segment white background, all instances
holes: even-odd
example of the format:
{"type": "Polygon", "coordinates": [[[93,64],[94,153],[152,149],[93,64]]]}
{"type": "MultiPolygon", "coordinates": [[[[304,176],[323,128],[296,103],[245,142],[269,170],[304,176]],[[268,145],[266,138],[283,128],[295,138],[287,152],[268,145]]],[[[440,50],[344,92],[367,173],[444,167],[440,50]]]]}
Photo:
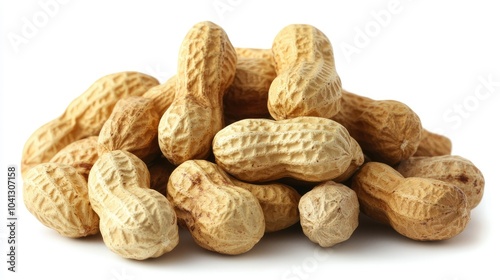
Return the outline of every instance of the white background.
{"type": "Polygon", "coordinates": [[[412,1],[408,0],[344,1],[261,1],[239,0],[174,1],[112,1],[40,0],[36,1],[1,1],[1,101],[0,174],[1,190],[0,263],[1,279],[93,279],[116,280],[157,279],[190,279],[215,276],[219,279],[423,279],[441,280],[499,279],[499,197],[498,161],[499,155],[497,131],[500,118],[500,74],[499,9],[495,1],[412,1]],[[196,247],[186,230],[181,232],[181,242],[173,251],[157,259],[145,261],[125,260],[108,250],[99,236],[81,239],[67,239],[40,224],[24,207],[21,194],[22,181],[18,173],[18,244],[16,273],[7,272],[6,183],[7,164],[19,165],[24,142],[36,128],[61,114],[68,103],[84,91],[93,81],[106,74],[127,70],[141,71],[155,76],[162,82],[175,73],[178,48],[188,29],[198,21],[212,20],[225,29],[234,46],[243,47],[270,48],[274,37],[281,28],[292,23],[310,23],[328,35],[334,47],[337,70],[346,89],[377,99],[394,99],[404,102],[420,115],[425,128],[443,133],[453,140],[453,153],[470,159],[482,170],[487,181],[483,201],[472,213],[471,221],[463,234],[444,242],[415,242],[400,236],[391,229],[364,218],[351,239],[332,248],[321,249],[306,238],[299,227],[265,236],[250,252],[239,256],[223,256],[196,247]]]}

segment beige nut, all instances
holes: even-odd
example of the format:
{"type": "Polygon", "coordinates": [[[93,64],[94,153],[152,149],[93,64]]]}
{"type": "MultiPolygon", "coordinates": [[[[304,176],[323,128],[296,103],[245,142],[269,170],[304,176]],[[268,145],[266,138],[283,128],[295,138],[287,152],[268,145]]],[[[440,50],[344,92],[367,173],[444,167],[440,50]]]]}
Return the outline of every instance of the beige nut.
{"type": "Polygon", "coordinates": [[[288,177],[311,182],[318,182],[337,179],[341,181],[348,178],[363,162],[363,154],[360,147],[343,126],[334,121],[318,117],[299,117],[291,119],[277,121],[262,119],[245,119],[234,123],[226,127],[217,133],[213,141],[213,151],[217,164],[230,174],[241,180],[251,182],[263,182],[288,177]]]}
{"type": "Polygon", "coordinates": [[[63,236],[76,238],[96,234],[99,230],[99,218],[92,208],[89,199],[86,179],[73,167],[66,164],[52,162],[39,164],[27,171],[23,179],[23,195],[24,203],[29,212],[37,218],[44,225],[55,230],[63,236]]]}
{"type": "Polygon", "coordinates": [[[245,253],[254,247],[263,236],[265,229],[265,221],[263,212],[258,200],[250,192],[231,183],[226,174],[216,165],[204,160],[188,160],[177,167],[170,176],[167,189],[169,199],[173,202],[181,224],[186,225],[195,241],[202,248],[224,254],[234,255],[245,253]]]}
{"type": "Polygon", "coordinates": [[[272,47],[277,76],[271,85],[269,90],[268,109],[273,118],[277,120],[286,119],[301,116],[315,116],[329,118],[333,117],[340,110],[341,94],[341,81],[336,71],[332,46],[326,35],[313,26],[304,24],[293,24],[285,27],[275,37],[272,47]]]}
{"type": "Polygon", "coordinates": [[[179,239],[176,215],[173,207],[165,196],[155,190],[149,189],[150,177],[147,167],[144,162],[130,152],[120,150],[116,150],[101,155],[92,168],[89,175],[89,196],[92,207],[100,217],[100,229],[104,242],[109,249],[123,257],[140,260],[157,257],[172,250],[178,243],[179,239]]]}
{"type": "Polygon", "coordinates": [[[443,135],[437,134],[429,131],[423,128],[422,133],[422,138],[420,142],[416,151],[413,156],[435,156],[450,155],[452,150],[452,144],[451,140],[447,137],[443,135]]]}
{"type": "Polygon", "coordinates": [[[359,204],[356,194],[353,190],[342,184],[331,181],[327,181],[316,186],[302,196],[299,203],[300,223],[304,233],[312,242],[317,243],[322,247],[330,247],[349,239],[358,226],[359,212],[359,204]]]}
{"type": "Polygon", "coordinates": [[[75,141],[68,145],[55,154],[50,161],[51,162],[61,163],[70,165],[77,169],[77,171],[87,179],[91,168],[95,162],[98,158],[98,146],[97,142],[98,136],[92,136],[75,141]]]}

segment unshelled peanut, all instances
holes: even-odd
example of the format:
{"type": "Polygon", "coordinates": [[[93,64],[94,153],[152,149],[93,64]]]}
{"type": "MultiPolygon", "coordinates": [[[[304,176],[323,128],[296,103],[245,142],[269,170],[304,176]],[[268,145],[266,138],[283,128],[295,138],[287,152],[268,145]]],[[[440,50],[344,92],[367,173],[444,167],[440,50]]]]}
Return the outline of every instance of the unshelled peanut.
{"type": "Polygon", "coordinates": [[[235,179],[234,177],[228,176],[232,183],[237,186],[245,189],[251,192],[258,200],[263,211],[266,226],[265,227],[265,232],[275,232],[290,227],[299,221],[298,203],[301,196],[295,189],[287,185],[280,183],[258,184],[260,185],[245,182],[235,179]]]}
{"type": "Polygon", "coordinates": [[[397,170],[405,177],[419,177],[436,179],[450,183],[459,188],[463,191],[467,198],[468,208],[473,209],[478,205],[483,197],[485,182],[484,178],[480,170],[469,160],[457,155],[442,155],[444,156],[422,157],[412,157],[403,161],[398,165],[397,170]]]}
{"type": "Polygon", "coordinates": [[[274,119],[279,120],[302,116],[315,116],[329,118],[333,117],[340,110],[341,96],[341,81],[336,71],[332,46],[326,35],[313,26],[304,24],[293,24],[285,27],[277,34],[273,42],[272,48],[277,76],[272,83],[269,90],[268,107],[270,113],[274,119]]]}
{"type": "Polygon", "coordinates": [[[406,105],[400,102],[392,100],[375,100],[348,92],[343,89],[341,110],[332,119],[345,126],[354,139],[356,139],[363,150],[372,160],[381,162],[393,165],[413,155],[416,151],[420,142],[422,128],[420,120],[417,114],[406,105]]]}
{"type": "Polygon", "coordinates": [[[70,165],[77,169],[77,171],[87,179],[89,174],[90,170],[95,162],[98,158],[98,146],[97,142],[98,136],[91,136],[76,141],[68,145],[62,149],[50,159],[50,163],[51,162],[61,163],[70,165]]]}
{"type": "Polygon", "coordinates": [[[99,230],[99,218],[91,206],[89,199],[86,179],[73,167],[66,164],[50,162],[39,164],[27,171],[23,179],[23,197],[24,203],[29,212],[37,218],[44,225],[55,230],[63,236],[75,238],[96,234],[99,230]]]}
{"type": "Polygon", "coordinates": [[[361,211],[370,217],[381,222],[391,225],[397,232],[411,239],[424,241],[449,239],[462,232],[470,220],[470,212],[465,194],[457,187],[450,183],[434,179],[415,177],[405,178],[389,165],[377,162],[368,162],[354,175],[351,186],[358,196],[361,211]]]}
{"type": "Polygon", "coordinates": [[[189,159],[203,159],[209,155],[213,136],[224,126],[223,109],[223,95],[225,91],[231,84],[234,78],[237,58],[235,51],[224,30],[219,26],[210,22],[200,22],[191,28],[181,44],[179,55],[176,94],[173,102],[161,118],[158,129],[159,137],[159,144],[162,152],[167,159],[177,165],[189,159]]]}
{"type": "Polygon", "coordinates": [[[429,131],[423,128],[422,133],[422,137],[417,149],[413,156],[435,156],[450,155],[452,151],[452,144],[451,140],[447,137],[443,135],[437,134],[429,131]]]}
{"type": "Polygon", "coordinates": [[[137,72],[119,72],[102,77],[93,83],[86,91],[71,102],[61,116],[45,124],[36,130],[29,138],[26,142],[23,149],[21,165],[21,170],[23,174],[30,168],[39,163],[47,162],[60,150],[69,144],[77,140],[91,136],[97,136],[104,123],[110,115],[117,101],[122,98],[128,96],[140,96],[153,86],[158,85],[158,81],[154,78],[148,75],[137,72]]]}
{"type": "Polygon", "coordinates": [[[265,229],[265,221],[263,212],[259,202],[252,193],[231,183],[226,174],[216,164],[203,160],[188,160],[177,167],[170,176],[168,183],[167,191],[169,198],[173,203],[181,223],[186,225],[196,243],[203,248],[223,254],[235,255],[244,253],[253,248],[263,236],[265,229]]]}
{"type": "Polygon", "coordinates": [[[254,53],[256,57],[242,57],[238,56],[234,81],[228,89],[224,96],[224,111],[226,119],[234,121],[240,120],[246,118],[262,118],[260,117],[271,118],[267,106],[269,89],[271,84],[276,77],[276,74],[270,50],[262,50],[262,52],[268,51],[270,57],[267,58],[257,50],[244,53],[249,56],[254,53]]]}
{"type": "Polygon", "coordinates": [[[158,143],[158,132],[159,116],[156,110],[152,99],[135,96],[121,99],[116,104],[109,118],[104,124],[98,136],[98,149],[99,155],[115,150],[124,150],[132,153],[144,161],[148,162],[160,155],[158,143]]]}
{"type": "Polygon", "coordinates": [[[141,96],[152,99],[156,110],[159,116],[163,116],[164,112],[169,108],[173,101],[175,97],[177,80],[176,76],[173,76],[165,82],[156,86],[152,87],[148,90],[141,96]]]}
{"type": "Polygon", "coordinates": [[[363,154],[360,147],[343,126],[329,119],[318,117],[299,117],[291,119],[277,121],[262,119],[245,119],[229,125],[217,133],[213,141],[213,151],[217,164],[230,174],[241,180],[251,182],[263,182],[288,177],[311,182],[319,182],[329,180],[337,180],[342,181],[350,176],[363,162],[363,154]]]}
{"type": "Polygon", "coordinates": [[[359,212],[359,203],[355,192],[345,185],[331,181],[327,181],[316,186],[301,197],[299,203],[300,223],[304,233],[312,242],[317,243],[323,247],[330,247],[349,239],[358,226],[359,212]]]}
{"type": "Polygon", "coordinates": [[[165,196],[149,188],[150,176],[146,164],[136,156],[129,152],[120,150],[115,150],[101,155],[90,171],[88,183],[90,203],[100,218],[100,229],[104,242],[109,249],[123,257],[140,260],[157,257],[172,250],[178,243],[179,239],[176,215],[172,205],[165,196]]]}

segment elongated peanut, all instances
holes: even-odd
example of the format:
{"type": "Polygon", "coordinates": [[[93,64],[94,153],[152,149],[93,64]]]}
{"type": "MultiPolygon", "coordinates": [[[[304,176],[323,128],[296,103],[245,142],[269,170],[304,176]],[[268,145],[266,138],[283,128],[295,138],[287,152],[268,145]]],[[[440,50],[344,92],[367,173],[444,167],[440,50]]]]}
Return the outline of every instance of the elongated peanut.
{"type": "Polygon", "coordinates": [[[311,182],[318,182],[340,178],[344,179],[349,177],[363,161],[363,155],[361,149],[345,128],[336,122],[328,119],[317,117],[298,117],[293,119],[276,121],[263,119],[245,119],[234,123],[226,127],[217,133],[213,141],[213,151],[217,163],[226,171],[241,180],[251,182],[262,182],[288,177],[311,182]]]}
{"type": "Polygon", "coordinates": [[[98,151],[100,155],[113,150],[124,150],[132,153],[146,162],[150,161],[160,154],[158,143],[158,132],[159,116],[154,106],[153,100],[143,97],[136,96],[124,98],[117,102],[109,118],[104,124],[99,134],[98,141],[98,151]]]}
{"type": "Polygon", "coordinates": [[[423,128],[422,133],[422,138],[420,142],[416,151],[413,156],[435,156],[450,155],[452,150],[452,144],[451,140],[447,137],[443,135],[437,134],[429,131],[423,128]]]}
{"type": "Polygon", "coordinates": [[[382,162],[393,165],[413,155],[416,151],[421,139],[422,128],[419,116],[406,105],[400,102],[392,100],[385,100],[377,101],[358,95],[343,90],[342,99],[342,108],[332,119],[345,126],[354,139],[356,139],[363,150],[372,160],[382,162]]]}
{"type": "Polygon", "coordinates": [[[248,191],[234,185],[217,165],[204,160],[188,160],[177,167],[171,175],[168,184],[168,196],[173,203],[181,223],[185,224],[191,233],[196,243],[205,249],[224,254],[234,255],[248,252],[262,238],[265,228],[264,214],[258,200],[248,191]]]}
{"type": "Polygon", "coordinates": [[[316,186],[301,197],[299,204],[300,222],[304,233],[312,242],[317,243],[323,247],[330,247],[345,241],[350,238],[352,234],[358,226],[359,210],[359,204],[356,194],[353,190],[342,184],[331,181],[327,181],[316,186]]]}
{"type": "Polygon", "coordinates": [[[273,42],[272,49],[274,57],[277,76],[271,85],[269,90],[268,109],[273,118],[278,120],[302,116],[315,116],[329,118],[333,117],[340,110],[341,94],[341,81],[336,71],[332,46],[328,38],[319,30],[311,25],[299,24],[292,24],[282,29],[276,36],[273,42]]]}
{"type": "Polygon", "coordinates": [[[409,238],[417,240],[442,240],[451,238],[462,232],[470,220],[470,212],[465,194],[457,187],[449,183],[433,179],[415,177],[405,178],[391,167],[385,164],[376,162],[370,162],[365,164],[353,178],[351,187],[357,194],[361,210],[369,216],[381,222],[389,224],[399,233],[409,238]]]}
{"type": "Polygon", "coordinates": [[[73,167],[66,164],[52,162],[39,164],[27,171],[23,179],[23,195],[24,203],[29,212],[37,218],[44,225],[55,230],[63,236],[75,238],[96,234],[99,230],[99,218],[92,208],[89,199],[86,179],[73,167]]]}
{"type": "Polygon", "coordinates": [[[257,198],[264,213],[265,225],[265,232],[273,232],[288,228],[299,221],[298,202],[299,204],[300,194],[295,189],[287,185],[280,183],[276,183],[262,184],[258,185],[245,182],[235,179],[234,177],[228,176],[232,183],[237,186],[245,189],[249,191],[257,198]]]}
{"type": "Polygon", "coordinates": [[[177,91],[174,101],[161,118],[158,129],[160,149],[168,160],[177,165],[189,159],[199,159],[206,158],[209,154],[213,136],[224,126],[223,113],[223,94],[233,81],[236,67],[236,53],[224,30],[216,24],[209,22],[201,22],[191,28],[181,44],[178,63],[177,84],[177,91]]]}
{"type": "Polygon", "coordinates": [[[398,165],[397,170],[405,177],[419,177],[436,179],[447,182],[461,189],[467,197],[468,208],[473,209],[478,205],[483,197],[485,181],[481,171],[469,160],[459,156],[453,155],[442,155],[444,156],[424,157],[412,157],[403,161],[398,165]]]}
{"type": "Polygon", "coordinates": [[[271,118],[267,107],[269,87],[275,78],[276,74],[273,61],[265,58],[244,58],[238,57],[235,76],[234,80],[224,96],[224,111],[226,118],[236,121],[246,118],[257,118],[262,117],[271,118]]]}
{"type": "Polygon", "coordinates": [[[165,82],[156,86],[152,87],[141,96],[152,99],[156,110],[160,118],[164,113],[171,105],[175,97],[177,80],[177,76],[173,76],[165,82]]]}
{"type": "Polygon", "coordinates": [[[76,141],[68,145],[55,154],[50,161],[51,162],[61,163],[70,165],[77,169],[77,171],[87,179],[88,179],[88,175],[93,165],[98,158],[98,146],[97,142],[98,136],[91,136],[76,141]]]}
{"type": "Polygon", "coordinates": [[[151,87],[157,85],[158,81],[154,78],[148,75],[137,72],[119,72],[102,77],[96,81],[82,94],[71,102],[61,116],[45,124],[36,130],[29,138],[26,142],[23,149],[21,165],[22,175],[30,168],[39,163],[47,162],[60,150],[69,144],[77,140],[91,136],[97,136],[104,123],[108,118],[117,101],[122,98],[128,96],[140,96],[151,87]]]}
{"type": "Polygon", "coordinates": [[[120,150],[116,150],[101,155],[92,168],[89,177],[89,196],[92,207],[100,217],[100,229],[104,242],[109,249],[123,257],[140,260],[160,256],[170,251],[177,245],[179,240],[176,216],[173,207],[165,196],[154,190],[149,189],[150,175],[144,162],[130,152],[120,150]]]}

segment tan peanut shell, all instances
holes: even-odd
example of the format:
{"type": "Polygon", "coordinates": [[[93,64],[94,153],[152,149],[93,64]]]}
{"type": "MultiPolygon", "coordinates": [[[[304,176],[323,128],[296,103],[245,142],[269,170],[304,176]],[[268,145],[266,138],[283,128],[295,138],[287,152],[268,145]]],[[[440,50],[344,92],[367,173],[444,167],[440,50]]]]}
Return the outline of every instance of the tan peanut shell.
{"type": "Polygon", "coordinates": [[[154,78],[148,75],[137,72],[119,72],[104,76],[93,83],[86,91],[71,102],[61,116],[45,124],[32,133],[26,142],[23,149],[21,165],[21,170],[23,174],[30,168],[39,163],[47,162],[60,150],[69,144],[77,140],[91,136],[97,136],[104,123],[108,118],[115,105],[118,100],[127,96],[140,96],[151,87],[157,85],[158,81],[154,78]]]}
{"type": "Polygon", "coordinates": [[[422,133],[422,138],[420,142],[416,151],[413,156],[429,156],[427,157],[435,156],[450,155],[452,151],[452,144],[451,140],[447,137],[443,135],[437,134],[429,131],[423,128],[422,133]]]}
{"type": "Polygon", "coordinates": [[[295,189],[287,185],[280,183],[276,183],[262,184],[258,185],[245,182],[235,179],[234,177],[228,176],[232,183],[237,186],[245,189],[251,192],[258,200],[263,211],[265,220],[265,232],[275,232],[290,227],[299,221],[298,202],[299,204],[300,194],[295,189]]]}
{"type": "Polygon", "coordinates": [[[367,215],[379,221],[390,225],[398,232],[404,236],[416,240],[428,241],[449,239],[461,233],[469,222],[470,212],[465,194],[457,187],[449,183],[434,179],[415,177],[405,178],[390,166],[379,162],[368,162],[354,175],[351,187],[357,194],[361,210],[367,215]]]}
{"type": "Polygon", "coordinates": [[[238,59],[243,58],[260,59],[264,59],[274,64],[274,59],[273,54],[271,49],[251,48],[241,48],[236,47],[235,49],[238,59]]]}
{"type": "Polygon", "coordinates": [[[102,154],[92,168],[89,177],[89,196],[92,207],[100,217],[100,229],[104,242],[109,249],[123,257],[140,260],[157,257],[172,250],[178,243],[179,239],[176,215],[173,207],[165,196],[149,188],[150,180],[150,175],[144,162],[130,152],[118,150],[102,154]]]}
{"type": "Polygon", "coordinates": [[[397,170],[405,177],[419,177],[436,179],[450,183],[459,188],[463,191],[467,198],[468,208],[473,209],[478,205],[483,197],[485,181],[481,172],[471,161],[460,156],[452,155],[442,155],[444,156],[422,157],[412,157],[403,161],[398,165],[397,170]]]}
{"type": "Polygon", "coordinates": [[[161,118],[158,130],[159,136],[159,144],[162,152],[167,159],[177,165],[189,159],[200,159],[205,158],[209,155],[213,136],[224,126],[223,111],[223,95],[225,91],[231,84],[234,78],[237,58],[235,51],[224,30],[216,24],[209,22],[200,22],[191,28],[181,44],[179,55],[178,64],[176,95],[173,102],[161,118]]]}
{"type": "Polygon", "coordinates": [[[318,182],[336,179],[346,180],[363,162],[363,154],[360,147],[344,127],[332,120],[318,117],[299,117],[291,119],[277,121],[262,119],[245,119],[229,125],[217,133],[213,141],[213,151],[217,164],[230,174],[241,180],[251,182],[263,182],[288,177],[310,182],[318,182]]]}
{"type": "Polygon", "coordinates": [[[357,140],[363,151],[373,160],[393,165],[412,156],[416,151],[420,142],[422,128],[420,120],[417,114],[406,105],[400,102],[392,100],[383,100],[379,101],[351,93],[343,90],[341,110],[332,119],[345,126],[353,138],[357,140]]]}
{"type": "Polygon", "coordinates": [[[166,158],[162,157],[158,157],[148,165],[148,169],[150,173],[150,188],[155,190],[162,194],[162,195],[167,196],[167,186],[168,180],[171,174],[176,167],[176,166],[169,162],[166,158]]]}
{"type": "Polygon", "coordinates": [[[77,169],[77,171],[87,179],[91,168],[95,162],[98,158],[98,148],[97,142],[98,136],[90,136],[73,142],[62,149],[51,158],[50,161],[51,162],[61,163],[70,165],[77,169]]]}
{"type": "Polygon", "coordinates": [[[224,111],[226,118],[236,121],[246,118],[258,118],[262,117],[271,118],[267,106],[269,88],[276,76],[273,61],[265,58],[242,58],[238,57],[235,76],[233,82],[224,95],[224,111]]]}
{"type": "Polygon", "coordinates": [[[134,96],[121,99],[116,104],[109,118],[104,124],[98,136],[98,149],[99,155],[115,150],[124,150],[132,153],[141,159],[146,162],[150,161],[160,154],[158,143],[158,132],[159,116],[154,106],[153,100],[145,97],[134,96]]]}
{"type": "Polygon", "coordinates": [[[24,203],[29,212],[37,218],[44,225],[57,231],[61,236],[76,238],[96,234],[99,230],[99,218],[92,208],[89,199],[87,188],[87,180],[73,167],[66,164],[52,162],[39,164],[27,171],[23,179],[23,195],[24,203]]]}
{"type": "Polygon", "coordinates": [[[274,119],[279,120],[302,116],[315,116],[329,118],[333,117],[340,110],[341,96],[341,81],[336,71],[332,46],[326,35],[313,26],[304,24],[293,24],[285,27],[277,34],[273,42],[272,48],[277,76],[269,88],[268,109],[274,119]]]}
{"type": "Polygon", "coordinates": [[[231,183],[226,174],[216,164],[203,160],[188,160],[177,167],[171,175],[168,184],[168,196],[173,203],[181,223],[186,225],[195,241],[202,248],[224,254],[234,255],[248,252],[262,238],[265,228],[264,214],[258,200],[250,192],[231,183]]]}
{"type": "Polygon", "coordinates": [[[153,100],[153,103],[158,114],[161,117],[164,113],[171,105],[175,97],[177,80],[177,76],[173,76],[165,82],[156,86],[152,87],[143,94],[142,96],[153,100]]]}
{"type": "Polygon", "coordinates": [[[331,181],[327,181],[316,186],[301,197],[299,204],[300,222],[303,232],[312,242],[317,243],[322,247],[330,247],[349,239],[358,226],[359,212],[359,204],[356,194],[353,190],[342,184],[331,181]]]}

